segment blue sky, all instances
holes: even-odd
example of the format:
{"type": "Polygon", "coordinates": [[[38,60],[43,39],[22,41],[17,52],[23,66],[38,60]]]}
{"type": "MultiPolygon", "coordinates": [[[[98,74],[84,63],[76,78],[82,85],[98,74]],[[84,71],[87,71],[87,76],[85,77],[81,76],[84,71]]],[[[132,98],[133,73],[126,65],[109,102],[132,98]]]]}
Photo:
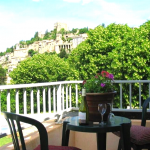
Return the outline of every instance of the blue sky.
{"type": "Polygon", "coordinates": [[[150,19],[150,0],[0,0],[0,52],[4,52],[8,46],[8,48],[15,45],[17,43],[22,40],[30,40],[34,36],[35,32],[39,31],[44,33],[46,30],[51,31],[54,27],[54,23],[59,22],[67,23],[69,30],[73,28],[82,28],[86,27],[93,28],[103,23],[108,26],[110,23],[123,24],[127,24],[131,27],[136,27],[141,25],[150,19]]]}

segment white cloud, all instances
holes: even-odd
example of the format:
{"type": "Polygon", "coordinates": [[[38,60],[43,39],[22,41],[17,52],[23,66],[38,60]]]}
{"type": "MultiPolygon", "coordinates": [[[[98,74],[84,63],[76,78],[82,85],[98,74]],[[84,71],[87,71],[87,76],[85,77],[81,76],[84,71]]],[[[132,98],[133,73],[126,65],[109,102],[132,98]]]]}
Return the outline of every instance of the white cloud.
{"type": "Polygon", "coordinates": [[[93,1],[97,7],[96,7],[93,9],[89,10],[88,14],[87,12],[84,13],[83,11],[82,15],[86,14],[84,15],[91,17],[89,18],[94,17],[92,18],[98,21],[95,21],[100,23],[98,24],[105,23],[105,25],[107,25],[111,23],[128,24],[129,26],[133,26],[139,24],[141,24],[147,20],[142,19],[142,15],[141,12],[137,11],[132,11],[128,4],[124,5],[120,5],[117,3],[107,2],[104,0],[93,0],[93,1]]]}
{"type": "Polygon", "coordinates": [[[82,5],[88,4],[89,3],[93,1],[94,0],[62,0],[64,1],[72,3],[77,3],[82,2],[82,5]]]}
{"type": "Polygon", "coordinates": [[[72,3],[78,3],[82,0],[62,0],[64,1],[72,3]]]}
{"type": "Polygon", "coordinates": [[[33,0],[31,1],[39,2],[41,0],[33,0]]]}
{"type": "Polygon", "coordinates": [[[28,20],[20,21],[14,21],[16,16],[13,14],[7,14],[3,12],[4,13],[0,13],[0,18],[2,19],[0,25],[0,40],[2,44],[1,44],[0,48],[0,52],[3,52],[7,50],[5,49],[15,45],[17,43],[22,40],[29,40],[34,36],[35,32],[39,31],[40,32],[45,32],[48,28],[48,31],[53,30],[54,26],[54,23],[57,21],[52,19],[51,20],[47,20],[45,17],[44,19],[38,18],[32,18],[28,20]]]}
{"type": "Polygon", "coordinates": [[[82,5],[84,5],[89,3],[93,1],[94,0],[83,0],[82,5]]]}

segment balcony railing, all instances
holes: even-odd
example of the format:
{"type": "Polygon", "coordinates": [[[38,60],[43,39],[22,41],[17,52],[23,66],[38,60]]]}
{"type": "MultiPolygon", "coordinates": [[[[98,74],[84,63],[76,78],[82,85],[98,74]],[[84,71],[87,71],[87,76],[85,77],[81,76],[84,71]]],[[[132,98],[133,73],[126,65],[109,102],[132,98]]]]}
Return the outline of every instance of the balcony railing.
{"type": "MultiPolygon", "coordinates": [[[[61,114],[65,111],[73,110],[78,109],[79,88],[79,84],[83,83],[81,82],[83,81],[62,81],[58,82],[39,83],[29,84],[8,85],[4,85],[0,86],[0,89],[1,93],[5,91],[7,91],[5,97],[6,95],[6,100],[7,110],[5,111],[12,112],[11,107],[12,103],[11,100],[12,96],[13,96],[15,103],[15,113],[19,114],[23,114],[29,116],[29,115],[38,119],[41,121],[48,117],[51,118],[55,116],[57,114],[61,114]],[[23,106],[21,109],[19,105],[21,99],[22,100],[23,106]],[[11,95],[11,94],[13,90],[14,95],[11,95]],[[36,108],[35,110],[35,106],[36,104],[36,108]]],[[[114,111],[135,111],[140,112],[141,110],[142,105],[141,98],[141,91],[142,87],[144,84],[148,84],[148,88],[147,90],[149,94],[148,97],[150,97],[150,80],[116,80],[115,79],[114,84],[118,84],[119,87],[120,85],[120,91],[117,91],[118,96],[119,94],[120,100],[120,106],[117,108],[113,108],[114,111]],[[139,105],[138,109],[132,108],[132,86],[133,84],[137,84],[139,85],[138,100],[139,105]],[[128,98],[129,104],[129,109],[123,108],[123,88],[124,84],[128,84],[129,86],[129,94],[128,98]]],[[[3,111],[1,107],[2,106],[1,101],[1,95],[0,98],[0,117],[2,117],[1,112],[3,111]]],[[[0,128],[0,134],[1,132],[1,126],[0,128]]],[[[150,106],[149,104],[149,108],[150,110],[150,106]]]]}

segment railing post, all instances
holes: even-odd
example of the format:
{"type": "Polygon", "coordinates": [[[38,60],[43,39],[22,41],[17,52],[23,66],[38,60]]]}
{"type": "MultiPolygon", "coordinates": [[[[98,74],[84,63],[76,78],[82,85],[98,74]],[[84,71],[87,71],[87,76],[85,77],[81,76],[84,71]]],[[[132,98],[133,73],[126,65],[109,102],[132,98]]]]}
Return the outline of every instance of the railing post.
{"type": "Polygon", "coordinates": [[[17,88],[16,91],[15,95],[16,105],[16,113],[19,114],[19,93],[17,88]]]}
{"type": "Polygon", "coordinates": [[[69,97],[70,105],[70,109],[72,106],[72,102],[71,91],[72,93],[71,88],[71,84],[69,87],[69,97]]]}
{"type": "Polygon", "coordinates": [[[61,84],[58,85],[57,94],[57,111],[58,113],[61,112],[61,103],[62,105],[61,100],[61,84]]]}
{"type": "Polygon", "coordinates": [[[30,91],[30,95],[31,105],[30,103],[31,107],[31,114],[34,114],[34,100],[33,93],[33,89],[32,87],[30,91]]]}
{"type": "Polygon", "coordinates": [[[23,89],[23,96],[24,108],[24,114],[27,114],[27,100],[26,93],[26,89],[23,89]]]}
{"type": "Polygon", "coordinates": [[[66,85],[66,109],[68,109],[68,85],[66,85]]]}
{"type": "Polygon", "coordinates": [[[139,107],[141,110],[141,83],[139,83],[139,107]]]}
{"type": "Polygon", "coordinates": [[[7,112],[10,112],[11,111],[10,106],[10,90],[8,88],[7,93],[7,112]]]}
{"type": "Polygon", "coordinates": [[[132,86],[130,82],[129,87],[129,98],[130,106],[130,110],[132,107],[132,103],[131,105],[132,99],[132,86]]]}
{"type": "Polygon", "coordinates": [[[75,87],[76,91],[76,108],[78,108],[78,85],[77,84],[75,85],[76,89],[75,87]]]}
{"type": "Polygon", "coordinates": [[[37,90],[37,113],[40,114],[40,91],[38,87],[37,90]]]}
{"type": "Polygon", "coordinates": [[[122,110],[122,82],[120,85],[120,107],[122,110]]]}
{"type": "Polygon", "coordinates": [[[56,89],[54,85],[53,87],[53,110],[55,114],[56,112],[56,98],[55,91],[56,89]]]}
{"type": "Polygon", "coordinates": [[[45,91],[45,87],[43,87],[43,113],[46,113],[46,100],[45,91]]]}
{"type": "Polygon", "coordinates": [[[48,103],[49,113],[51,113],[51,89],[52,88],[48,87],[48,103]]]}
{"type": "Polygon", "coordinates": [[[62,110],[66,109],[64,107],[64,84],[62,87],[62,110]]]}
{"type": "MultiPolygon", "coordinates": [[[[150,96],[150,83],[148,84],[149,86],[149,98],[150,96]]],[[[150,108],[150,102],[149,104],[149,110],[150,108]]]]}

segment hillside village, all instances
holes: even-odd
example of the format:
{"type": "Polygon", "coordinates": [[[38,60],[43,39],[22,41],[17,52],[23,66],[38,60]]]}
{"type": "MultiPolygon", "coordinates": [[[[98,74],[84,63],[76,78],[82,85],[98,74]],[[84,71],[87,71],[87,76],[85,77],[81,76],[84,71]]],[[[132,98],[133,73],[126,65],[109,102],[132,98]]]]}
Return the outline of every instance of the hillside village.
{"type": "MultiPolygon", "coordinates": [[[[7,53],[3,56],[0,56],[0,64],[1,64],[3,68],[7,68],[8,69],[8,73],[12,71],[15,67],[16,68],[18,63],[28,57],[30,57],[28,53],[29,50],[32,49],[37,52],[39,53],[52,52],[60,53],[60,50],[63,49],[68,53],[69,51],[77,47],[77,45],[78,45],[87,38],[87,34],[86,33],[82,34],[76,34],[70,33],[64,34],[64,38],[69,38],[73,39],[70,41],[66,41],[62,40],[62,34],[58,33],[63,27],[66,30],[64,31],[68,31],[68,29],[67,24],[58,22],[54,24],[54,29],[58,30],[57,31],[56,38],[55,40],[49,40],[35,41],[33,44],[25,45],[21,48],[22,47],[18,42],[13,52],[9,53],[7,53]]],[[[38,32],[38,36],[39,38],[43,38],[44,36],[45,35],[40,32],[38,32]]],[[[10,83],[10,79],[7,73],[7,79],[6,84],[8,84],[10,83]]]]}

